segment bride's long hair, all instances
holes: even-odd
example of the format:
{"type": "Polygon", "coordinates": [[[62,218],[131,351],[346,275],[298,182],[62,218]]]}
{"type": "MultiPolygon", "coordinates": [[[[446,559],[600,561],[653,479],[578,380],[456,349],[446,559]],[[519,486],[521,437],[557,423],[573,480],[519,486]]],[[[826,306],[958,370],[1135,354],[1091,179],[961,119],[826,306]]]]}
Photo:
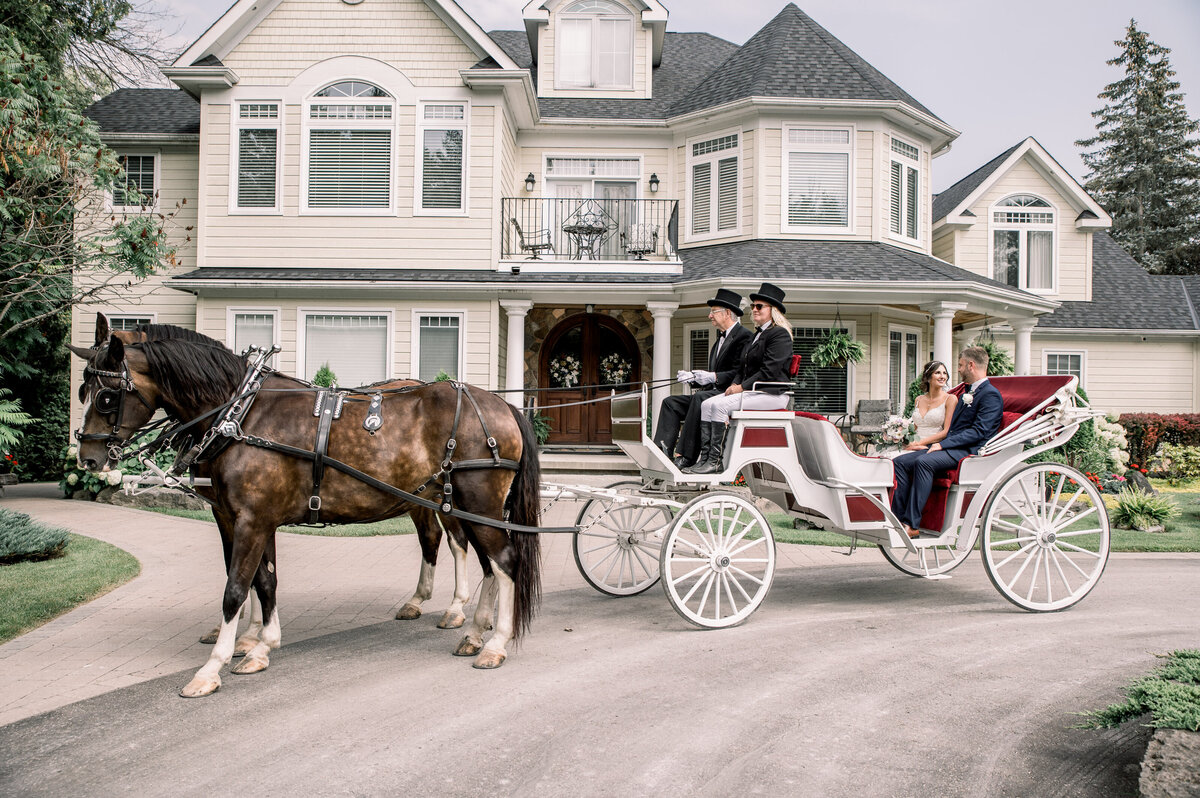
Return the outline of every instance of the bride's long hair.
{"type": "MultiPolygon", "coordinates": [[[[921,393],[928,394],[931,389],[931,381],[933,375],[939,367],[945,368],[945,364],[937,360],[933,360],[926,364],[922,372],[920,383],[921,393]]],[[[946,373],[949,375],[948,368],[946,373]]]]}

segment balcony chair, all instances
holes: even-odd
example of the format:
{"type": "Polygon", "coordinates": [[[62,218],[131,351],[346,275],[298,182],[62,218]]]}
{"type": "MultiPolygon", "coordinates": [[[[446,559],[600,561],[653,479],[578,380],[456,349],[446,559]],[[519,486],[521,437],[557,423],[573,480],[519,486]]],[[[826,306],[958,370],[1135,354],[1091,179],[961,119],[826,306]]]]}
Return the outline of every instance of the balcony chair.
{"type": "Polygon", "coordinates": [[[543,251],[548,251],[553,254],[553,245],[550,231],[546,229],[535,230],[525,233],[516,218],[511,218],[511,223],[517,234],[519,247],[522,252],[533,252],[529,259],[540,259],[538,252],[543,251]]]}
{"type": "Polygon", "coordinates": [[[883,425],[891,414],[891,405],[888,399],[864,399],[859,401],[857,412],[853,418],[850,428],[850,442],[855,449],[867,446],[872,436],[883,433],[883,425]]]}
{"type": "Polygon", "coordinates": [[[634,255],[636,260],[646,260],[645,255],[653,253],[657,250],[658,225],[643,223],[632,225],[628,230],[621,233],[622,246],[628,254],[634,255]]]}

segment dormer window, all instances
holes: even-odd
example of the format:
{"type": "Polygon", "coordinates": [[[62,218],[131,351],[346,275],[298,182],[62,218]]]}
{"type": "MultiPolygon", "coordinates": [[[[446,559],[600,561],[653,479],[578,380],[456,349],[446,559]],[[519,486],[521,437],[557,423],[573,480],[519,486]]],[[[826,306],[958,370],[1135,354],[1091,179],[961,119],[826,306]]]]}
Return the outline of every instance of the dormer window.
{"type": "Polygon", "coordinates": [[[1055,211],[1047,201],[1033,195],[1021,194],[1003,199],[993,207],[991,220],[993,279],[1011,286],[1037,292],[1053,292],[1055,288],[1055,251],[1054,243],[1055,211]]]}
{"type": "Polygon", "coordinates": [[[556,87],[560,89],[632,89],[633,71],[633,16],[626,8],[610,0],[580,0],[566,6],[557,16],[557,32],[555,52],[556,74],[556,87]]]}

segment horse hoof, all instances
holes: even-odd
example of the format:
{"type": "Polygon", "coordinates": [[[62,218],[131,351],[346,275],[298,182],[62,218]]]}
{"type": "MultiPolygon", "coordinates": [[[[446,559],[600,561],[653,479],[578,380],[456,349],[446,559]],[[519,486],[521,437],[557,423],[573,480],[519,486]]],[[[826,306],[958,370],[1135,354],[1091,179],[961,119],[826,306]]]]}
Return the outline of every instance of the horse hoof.
{"type": "Polygon", "coordinates": [[[247,637],[242,637],[236,643],[232,656],[236,658],[246,656],[259,642],[257,638],[247,637]]]}
{"type": "Polygon", "coordinates": [[[413,620],[421,617],[421,609],[415,605],[406,604],[396,613],[395,618],[399,620],[413,620]]]}
{"type": "Polygon", "coordinates": [[[460,613],[456,613],[446,612],[438,624],[436,628],[445,629],[454,629],[461,628],[465,622],[465,616],[460,613]]]}
{"type": "Polygon", "coordinates": [[[216,644],[219,634],[219,628],[214,628],[214,629],[203,635],[199,638],[199,642],[205,644],[216,644]]]}
{"type": "Polygon", "coordinates": [[[496,650],[484,649],[477,657],[472,667],[478,669],[492,669],[499,668],[504,662],[506,658],[505,654],[496,650]]]}
{"type": "Polygon", "coordinates": [[[261,672],[267,668],[269,664],[269,658],[266,656],[247,656],[231,670],[233,673],[241,675],[251,674],[261,672]]]}
{"type": "Polygon", "coordinates": [[[216,692],[221,687],[221,681],[219,675],[212,677],[205,677],[195,676],[180,692],[180,697],[191,698],[203,697],[216,692]]]}
{"type": "Polygon", "coordinates": [[[479,653],[482,647],[480,643],[473,642],[467,638],[464,638],[453,652],[453,656],[473,656],[479,653]]]}

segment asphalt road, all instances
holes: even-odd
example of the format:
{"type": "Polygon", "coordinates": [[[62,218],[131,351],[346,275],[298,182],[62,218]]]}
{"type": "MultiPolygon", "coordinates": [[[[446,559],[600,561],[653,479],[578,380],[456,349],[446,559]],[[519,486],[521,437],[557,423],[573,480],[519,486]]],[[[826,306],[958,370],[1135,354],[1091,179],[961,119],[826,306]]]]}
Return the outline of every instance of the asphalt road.
{"type": "Polygon", "coordinates": [[[1061,614],[1031,615],[1012,607],[991,587],[977,558],[969,560],[948,581],[930,582],[902,575],[886,564],[782,570],[764,606],[741,628],[695,631],[677,617],[657,587],[639,597],[609,600],[585,589],[548,594],[533,634],[499,671],[479,672],[449,653],[459,634],[435,629],[436,612],[414,622],[389,621],[285,645],[262,675],[226,677],[215,696],[187,701],[176,696],[191,670],[132,686],[0,728],[0,795],[143,795],[504,795],[1105,796],[1136,795],[1137,767],[1149,733],[1134,724],[1109,732],[1073,730],[1077,713],[1116,701],[1125,682],[1153,667],[1153,654],[1200,645],[1200,556],[1115,555],[1098,587],[1079,605],[1061,614]]]}

